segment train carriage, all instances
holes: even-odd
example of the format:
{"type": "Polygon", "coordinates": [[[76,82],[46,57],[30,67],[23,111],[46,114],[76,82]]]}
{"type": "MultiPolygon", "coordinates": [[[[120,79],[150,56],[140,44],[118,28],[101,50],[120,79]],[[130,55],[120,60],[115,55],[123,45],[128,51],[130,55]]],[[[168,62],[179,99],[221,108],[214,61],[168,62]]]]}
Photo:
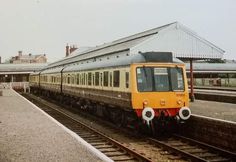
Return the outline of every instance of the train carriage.
{"type": "Polygon", "coordinates": [[[109,119],[119,124],[141,123],[145,123],[154,127],[160,124],[162,125],[171,122],[171,123],[182,120],[187,120],[190,116],[191,112],[189,108],[189,102],[185,65],[177,59],[173,59],[172,53],[147,52],[118,58],[110,60],[105,60],[81,64],[67,66],[43,71],[40,76],[40,85],[42,89],[59,93],[63,96],[66,96],[64,100],[75,103],[77,107],[87,109],[91,112],[109,119]]]}
{"type": "Polygon", "coordinates": [[[40,87],[43,91],[44,90],[50,91],[56,93],[61,93],[61,72],[63,68],[64,67],[56,67],[58,68],[49,69],[45,70],[40,73],[40,87]]]}
{"type": "Polygon", "coordinates": [[[39,86],[40,82],[39,81],[40,76],[40,72],[35,72],[31,74],[30,73],[29,80],[29,85],[31,88],[31,90],[34,90],[35,88],[35,90],[39,88],[40,84],[39,86]]]}
{"type": "Polygon", "coordinates": [[[106,109],[104,114],[111,116],[120,122],[129,112],[134,112],[138,118],[145,120],[148,125],[151,120],[158,120],[164,118],[180,119],[185,120],[189,118],[190,114],[188,98],[188,92],[184,64],[179,62],[173,62],[171,53],[145,53],[111,60],[101,61],[91,63],[69,66],[63,69],[63,81],[62,92],[68,95],[72,95],[79,98],[81,102],[85,101],[87,106],[95,107],[100,104],[106,104],[107,109],[106,109]]]}

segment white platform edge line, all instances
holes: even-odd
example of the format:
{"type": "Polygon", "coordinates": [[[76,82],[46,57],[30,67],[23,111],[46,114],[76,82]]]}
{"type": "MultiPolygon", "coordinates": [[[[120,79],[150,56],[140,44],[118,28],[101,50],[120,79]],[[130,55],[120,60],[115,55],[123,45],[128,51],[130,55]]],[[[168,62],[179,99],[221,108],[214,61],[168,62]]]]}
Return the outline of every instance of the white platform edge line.
{"type": "Polygon", "coordinates": [[[195,114],[191,114],[191,116],[200,117],[201,118],[213,120],[217,121],[222,122],[233,124],[235,124],[236,126],[236,122],[232,121],[231,121],[220,119],[215,118],[206,116],[199,115],[195,114]]]}
{"type": "Polygon", "coordinates": [[[108,157],[104,154],[88,143],[78,135],[60,123],[52,117],[46,113],[34,104],[24,97],[19,94],[14,90],[12,89],[14,92],[15,93],[26,101],[34,107],[39,111],[45,115],[51,120],[54,122],[69,134],[73,137],[84,146],[91,152],[96,156],[102,160],[102,161],[109,162],[113,162],[113,160],[108,157]]]}

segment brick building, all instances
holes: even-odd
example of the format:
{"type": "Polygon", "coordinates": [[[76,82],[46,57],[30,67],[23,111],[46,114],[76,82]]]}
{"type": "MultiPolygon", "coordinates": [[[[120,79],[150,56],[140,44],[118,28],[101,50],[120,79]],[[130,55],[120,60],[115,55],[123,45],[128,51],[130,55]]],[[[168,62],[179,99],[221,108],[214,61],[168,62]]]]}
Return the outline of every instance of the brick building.
{"type": "Polygon", "coordinates": [[[18,55],[13,57],[8,61],[11,63],[16,64],[20,64],[35,63],[46,63],[47,61],[46,54],[44,54],[32,55],[31,53],[27,55],[23,55],[22,51],[18,51],[18,55]]]}

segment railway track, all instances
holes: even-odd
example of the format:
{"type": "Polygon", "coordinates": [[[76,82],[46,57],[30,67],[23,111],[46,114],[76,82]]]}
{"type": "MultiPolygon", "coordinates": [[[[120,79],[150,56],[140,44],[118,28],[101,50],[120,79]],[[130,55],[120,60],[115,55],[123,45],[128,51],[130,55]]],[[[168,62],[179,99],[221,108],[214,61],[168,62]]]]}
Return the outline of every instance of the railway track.
{"type": "MultiPolygon", "coordinates": [[[[109,157],[115,161],[172,161],[170,160],[179,161],[189,160],[194,161],[235,161],[235,154],[229,152],[205,145],[193,140],[178,136],[174,136],[170,138],[166,139],[154,139],[152,138],[132,139],[132,136],[128,136],[128,140],[125,142],[120,140],[113,137],[108,136],[109,133],[103,133],[85,123],[84,123],[69,115],[63,111],[54,108],[53,104],[43,102],[44,106],[40,106],[43,110],[53,117],[61,123],[76,133],[86,141],[109,157]],[[158,157],[160,156],[164,156],[164,159],[158,157]]],[[[121,133],[113,128],[112,132],[121,133]]],[[[33,100],[38,100],[35,96],[33,100]]]]}
{"type": "Polygon", "coordinates": [[[100,132],[76,119],[60,110],[54,108],[50,105],[44,103],[45,106],[41,107],[40,108],[65,126],[77,134],[87,142],[103,153],[110,158],[115,161],[125,161],[129,162],[134,161],[147,161],[147,162],[151,161],[151,160],[133,150],[130,149],[124,145],[113,139],[100,132]]]}
{"type": "Polygon", "coordinates": [[[150,143],[154,143],[153,144],[163,148],[177,154],[181,155],[181,156],[191,160],[191,161],[202,162],[231,162],[236,161],[236,154],[231,152],[226,151],[219,148],[214,147],[201,142],[177,135],[173,135],[171,138],[160,140],[150,138],[148,139],[150,143]]]}

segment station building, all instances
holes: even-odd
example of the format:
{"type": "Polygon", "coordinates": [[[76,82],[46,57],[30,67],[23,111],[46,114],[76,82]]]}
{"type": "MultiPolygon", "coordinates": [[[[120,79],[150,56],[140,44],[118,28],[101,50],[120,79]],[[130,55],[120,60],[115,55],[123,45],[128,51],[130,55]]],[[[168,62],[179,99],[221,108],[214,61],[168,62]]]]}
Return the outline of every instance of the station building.
{"type": "Polygon", "coordinates": [[[28,86],[29,76],[30,73],[37,71],[48,65],[45,63],[34,63],[36,64],[30,63],[32,64],[0,64],[0,85],[4,86],[4,87],[8,86],[7,87],[11,86],[12,88],[17,87],[28,86]]]}

